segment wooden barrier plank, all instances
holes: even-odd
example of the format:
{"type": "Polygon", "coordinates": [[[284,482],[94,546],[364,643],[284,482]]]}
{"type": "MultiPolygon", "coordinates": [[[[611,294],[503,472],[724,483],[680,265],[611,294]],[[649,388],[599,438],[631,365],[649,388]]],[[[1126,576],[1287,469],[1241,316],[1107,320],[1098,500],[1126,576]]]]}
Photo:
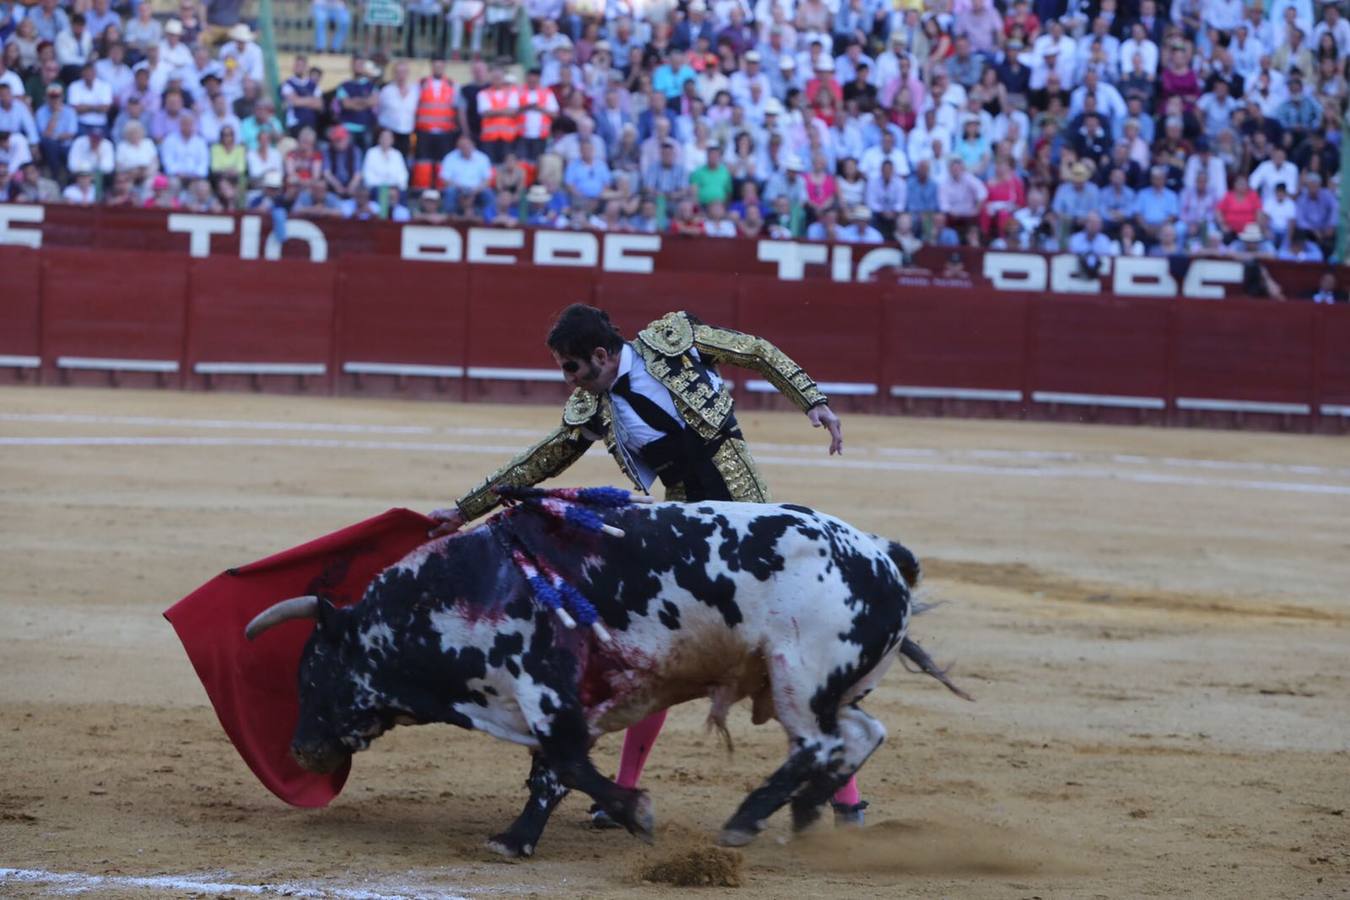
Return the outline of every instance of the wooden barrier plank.
{"type": "Polygon", "coordinates": [[[336,265],[285,260],[262,262],[215,257],[194,260],[190,266],[191,297],[184,367],[186,384],[198,388],[233,387],[287,391],[328,392],[332,385],[336,265]]]}
{"type": "Polygon", "coordinates": [[[186,320],[187,260],[137,252],[91,252],[49,248],[42,252],[42,299],[44,376],[64,383],[105,384],[111,380],[129,385],[181,385],[180,359],[186,320]]]}
{"type": "Polygon", "coordinates": [[[0,383],[27,382],[37,380],[41,359],[41,255],[39,251],[20,247],[0,246],[0,268],[4,285],[0,292],[0,383]]]}

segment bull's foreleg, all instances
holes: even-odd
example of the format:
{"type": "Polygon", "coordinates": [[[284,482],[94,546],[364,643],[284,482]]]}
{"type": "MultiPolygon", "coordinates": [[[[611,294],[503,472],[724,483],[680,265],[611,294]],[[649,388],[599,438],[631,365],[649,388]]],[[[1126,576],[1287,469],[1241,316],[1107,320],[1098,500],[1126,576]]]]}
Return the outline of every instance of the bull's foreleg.
{"type": "Polygon", "coordinates": [[[621,787],[601,774],[590,759],[589,750],[592,743],[585,716],[580,705],[567,705],[549,710],[535,731],[540,743],[540,753],[565,789],[579,790],[591,797],[602,810],[631,833],[649,842],[653,839],[653,815],[650,799],[645,791],[621,787]]]}
{"type": "Polygon", "coordinates": [[[521,813],[507,830],[489,839],[488,848],[504,856],[511,858],[532,856],[552,812],[568,792],[556,773],[551,769],[539,754],[533,754],[531,771],[526,783],[531,795],[521,813]]]}

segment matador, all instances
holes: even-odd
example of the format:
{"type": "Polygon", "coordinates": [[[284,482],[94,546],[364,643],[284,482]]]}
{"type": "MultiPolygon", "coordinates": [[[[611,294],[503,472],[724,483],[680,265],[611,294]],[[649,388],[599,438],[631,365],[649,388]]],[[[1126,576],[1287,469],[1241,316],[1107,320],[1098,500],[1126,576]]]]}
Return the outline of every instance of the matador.
{"type": "MultiPolygon", "coordinates": [[[[445,534],[492,510],[500,502],[493,489],[505,485],[533,485],[562,473],[600,439],[628,477],[645,492],[660,480],[667,500],[691,502],[713,500],[768,502],[771,496],[736,422],[731,393],[717,366],[726,362],[757,372],[806,413],[812,425],[829,430],[831,454],[842,452],[841,423],[815,382],[783,352],[762,338],[706,324],[687,312],[672,312],[649,324],[631,341],[626,340],[601,309],[575,303],[562,312],[547,336],[547,345],[573,392],[565,404],[561,424],[458,500],[454,507],[431,513],[441,524],[433,534],[445,534]]],[[[616,783],[633,789],[667,714],[662,711],[627,729],[616,783]]],[[[833,799],[837,824],[861,825],[865,806],[852,779],[833,799]]],[[[592,809],[592,821],[601,828],[612,825],[605,813],[592,809]]]]}

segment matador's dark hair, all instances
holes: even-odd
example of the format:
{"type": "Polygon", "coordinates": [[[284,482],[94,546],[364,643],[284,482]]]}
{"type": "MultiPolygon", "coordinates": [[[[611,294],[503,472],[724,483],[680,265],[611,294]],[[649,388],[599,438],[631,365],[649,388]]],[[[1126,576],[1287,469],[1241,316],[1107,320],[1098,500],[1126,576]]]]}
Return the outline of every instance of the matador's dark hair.
{"type": "Polygon", "coordinates": [[[589,359],[597,347],[602,347],[611,353],[619,352],[624,342],[622,334],[613,326],[607,313],[600,309],[578,303],[569,306],[561,312],[549,332],[546,342],[549,347],[560,355],[580,359],[589,359]]]}

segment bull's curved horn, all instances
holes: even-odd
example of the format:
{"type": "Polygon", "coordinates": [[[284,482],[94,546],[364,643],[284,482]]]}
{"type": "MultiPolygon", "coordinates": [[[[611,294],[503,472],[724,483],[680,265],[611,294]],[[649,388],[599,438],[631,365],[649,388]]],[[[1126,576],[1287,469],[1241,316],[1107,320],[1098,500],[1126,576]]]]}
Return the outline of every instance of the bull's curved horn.
{"type": "Polygon", "coordinates": [[[245,635],[247,639],[252,640],[271,627],[286,621],[302,618],[317,618],[320,601],[316,595],[307,595],[282,601],[270,607],[258,615],[246,626],[245,635]]]}

